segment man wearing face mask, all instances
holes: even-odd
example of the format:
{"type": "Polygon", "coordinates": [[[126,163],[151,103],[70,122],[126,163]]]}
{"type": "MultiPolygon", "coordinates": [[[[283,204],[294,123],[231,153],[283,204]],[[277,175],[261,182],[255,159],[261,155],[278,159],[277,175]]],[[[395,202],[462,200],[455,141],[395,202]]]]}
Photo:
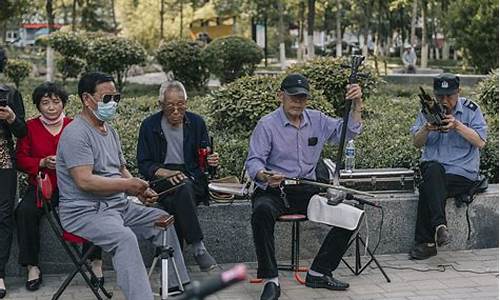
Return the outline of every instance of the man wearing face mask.
{"type": "MultiPolygon", "coordinates": [[[[200,202],[208,202],[207,177],[199,164],[199,149],[207,147],[209,140],[207,128],[202,117],[187,110],[187,95],[183,84],[179,81],[169,80],[160,86],[159,101],[161,111],[147,118],[142,122],[139,135],[137,150],[137,158],[139,171],[147,180],[160,180],[164,178],[170,178],[167,186],[167,180],[161,181],[157,187],[153,187],[158,192],[167,189],[170,185],[182,183],[184,184],[171,193],[163,194],[158,201],[166,211],[174,215],[176,221],[175,225],[180,241],[186,240],[187,244],[192,246],[195,260],[202,271],[207,271],[216,267],[216,262],[205,247],[203,240],[203,233],[196,212],[196,205],[200,202]]],[[[207,165],[215,168],[219,162],[218,153],[213,153],[207,156],[207,165]]]]}
{"type": "Polygon", "coordinates": [[[467,193],[479,176],[480,150],[486,145],[487,125],[479,106],[470,100],[459,96],[459,87],[460,79],[456,75],[444,73],[434,78],[434,94],[445,110],[444,126],[438,126],[428,123],[422,113],[419,114],[415,123],[411,128],[414,144],[418,148],[423,148],[420,167],[423,181],[419,187],[419,198],[415,236],[415,245],[410,252],[410,259],[425,259],[437,254],[437,247],[447,244],[450,238],[448,232],[445,211],[446,198],[467,193]]]}
{"type": "MultiPolygon", "coordinates": [[[[117,275],[117,283],[127,299],[152,300],[153,296],[147,273],[142,259],[136,235],[161,246],[161,230],[153,226],[155,222],[168,216],[166,211],[146,206],[157,202],[158,196],[149,186],[148,182],[132,176],[127,169],[117,131],[107,123],[115,116],[120,97],[116,90],[114,80],[111,76],[101,73],[89,73],[82,76],[78,85],[78,93],[83,105],[82,111],[65,129],[60,139],[57,152],[57,176],[60,195],[60,219],[65,230],[82,237],[93,243],[112,255],[112,262],[117,275]],[[145,205],[136,204],[127,199],[127,195],[137,196],[145,205]]],[[[167,228],[168,243],[174,250],[174,257],[183,283],[189,280],[179,244],[174,228],[167,228]]],[[[174,271],[169,269],[169,283],[176,283],[174,271]]]]}

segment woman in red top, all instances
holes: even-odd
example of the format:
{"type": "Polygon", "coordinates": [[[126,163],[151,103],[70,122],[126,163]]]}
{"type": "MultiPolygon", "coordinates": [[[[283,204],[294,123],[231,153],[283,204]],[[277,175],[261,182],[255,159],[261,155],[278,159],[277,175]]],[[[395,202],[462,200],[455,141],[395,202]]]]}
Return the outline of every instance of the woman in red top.
{"type": "MultiPolygon", "coordinates": [[[[48,175],[55,190],[52,200],[53,205],[57,205],[58,197],[56,171],[56,150],[62,130],[73,120],[65,116],[64,108],[69,96],[64,89],[54,83],[46,82],[37,87],[33,93],[33,101],[41,115],[27,121],[27,136],[17,140],[16,156],[17,168],[21,171],[27,173],[29,177],[29,185],[17,208],[15,213],[18,230],[19,258],[19,263],[28,268],[28,278],[26,284],[26,288],[31,291],[38,290],[42,281],[42,277],[39,267],[40,233],[39,226],[40,220],[44,212],[42,208],[37,206],[35,193],[36,187],[36,176],[40,170],[48,175]]],[[[101,250],[94,251],[92,266],[98,277],[102,282],[102,269],[101,250]]]]}

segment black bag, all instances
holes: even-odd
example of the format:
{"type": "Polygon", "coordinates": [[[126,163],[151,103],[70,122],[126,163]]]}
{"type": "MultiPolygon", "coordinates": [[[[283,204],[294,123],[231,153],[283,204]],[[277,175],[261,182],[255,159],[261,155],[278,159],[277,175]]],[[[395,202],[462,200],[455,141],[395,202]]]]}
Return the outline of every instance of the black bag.
{"type": "Polygon", "coordinates": [[[472,187],[468,193],[455,196],[455,203],[456,207],[460,207],[466,204],[466,217],[468,228],[468,236],[467,240],[470,240],[471,229],[471,225],[469,215],[469,208],[470,204],[474,201],[476,194],[485,192],[488,187],[488,178],[483,175],[480,175],[478,180],[474,183],[472,187]]]}

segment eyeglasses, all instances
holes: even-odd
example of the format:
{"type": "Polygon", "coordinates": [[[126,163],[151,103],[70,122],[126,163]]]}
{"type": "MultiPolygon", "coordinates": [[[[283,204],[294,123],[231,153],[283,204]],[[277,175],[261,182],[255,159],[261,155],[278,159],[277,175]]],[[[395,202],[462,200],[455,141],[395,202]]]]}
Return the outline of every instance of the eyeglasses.
{"type": "Polygon", "coordinates": [[[117,103],[119,103],[121,99],[121,95],[119,94],[105,94],[107,95],[103,95],[102,98],[103,103],[107,103],[111,101],[113,101],[117,103]]]}
{"type": "Polygon", "coordinates": [[[180,110],[184,110],[186,107],[186,103],[184,102],[180,102],[173,104],[174,103],[169,103],[165,105],[165,107],[167,110],[168,111],[174,111],[176,109],[180,111],[180,110]]]}

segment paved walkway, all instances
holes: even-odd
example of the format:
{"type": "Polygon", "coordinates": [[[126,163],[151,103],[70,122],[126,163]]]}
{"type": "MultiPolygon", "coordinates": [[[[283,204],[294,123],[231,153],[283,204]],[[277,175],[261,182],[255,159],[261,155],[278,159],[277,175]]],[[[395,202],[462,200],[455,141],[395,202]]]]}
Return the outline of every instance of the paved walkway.
{"type": "MultiPolygon", "coordinates": [[[[314,299],[319,300],[326,299],[347,300],[378,299],[392,300],[401,299],[411,300],[415,299],[473,299],[477,300],[498,299],[499,285],[498,273],[477,274],[486,271],[498,272],[498,248],[492,249],[440,252],[436,257],[423,261],[409,261],[406,254],[388,255],[379,255],[378,259],[385,269],[392,281],[388,284],[378,269],[368,267],[360,276],[354,276],[342,263],[335,275],[351,284],[351,288],[344,292],[335,292],[322,289],[311,289],[300,285],[293,280],[291,272],[281,272],[280,282],[282,287],[282,299],[314,299]],[[422,270],[443,270],[438,265],[447,265],[444,272],[436,271],[421,272],[403,268],[414,268],[422,270]],[[471,270],[478,273],[466,272],[457,272],[451,266],[459,270],[471,270]]],[[[33,293],[25,290],[23,278],[7,278],[8,296],[4,299],[12,299],[21,300],[34,299],[39,300],[50,298],[65,277],[61,275],[46,275],[44,279],[44,284],[38,292],[33,293]]],[[[247,300],[258,299],[263,285],[245,282],[233,286],[207,299],[213,300],[247,300]]],[[[69,287],[61,299],[77,299],[81,300],[94,299],[81,278],[77,278],[76,282],[69,287]]],[[[115,284],[114,272],[110,271],[105,273],[107,281],[106,286],[110,289],[115,286],[113,299],[120,300],[125,299],[115,284]]],[[[193,279],[198,280],[206,277],[207,273],[200,273],[197,267],[191,267],[191,272],[193,279]]],[[[250,276],[255,276],[255,263],[250,263],[250,276]]],[[[224,270],[232,265],[223,265],[224,270]]],[[[352,263],[352,258],[347,260],[352,263]]]]}

